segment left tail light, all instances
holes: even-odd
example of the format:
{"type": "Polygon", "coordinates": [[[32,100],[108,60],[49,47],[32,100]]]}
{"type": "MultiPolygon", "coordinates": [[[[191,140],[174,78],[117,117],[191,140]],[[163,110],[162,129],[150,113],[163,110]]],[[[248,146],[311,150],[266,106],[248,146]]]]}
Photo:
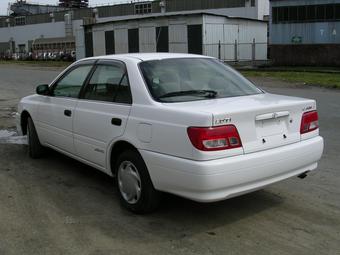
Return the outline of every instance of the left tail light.
{"type": "Polygon", "coordinates": [[[319,128],[318,118],[318,114],[317,111],[310,111],[312,112],[307,112],[303,114],[301,122],[300,131],[301,134],[304,134],[315,130],[319,128]]]}
{"type": "Polygon", "coordinates": [[[227,126],[211,127],[189,127],[187,130],[189,138],[194,147],[199,150],[204,151],[214,151],[232,149],[242,147],[242,145],[240,137],[236,127],[233,125],[225,125],[227,126]]]}

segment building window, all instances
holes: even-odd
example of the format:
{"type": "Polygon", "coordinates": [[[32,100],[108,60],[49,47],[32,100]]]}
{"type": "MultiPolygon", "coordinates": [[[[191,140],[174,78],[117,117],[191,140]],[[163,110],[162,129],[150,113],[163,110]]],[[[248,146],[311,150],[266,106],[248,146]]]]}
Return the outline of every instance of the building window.
{"type": "Polygon", "coordinates": [[[26,17],[22,16],[20,17],[15,17],[15,25],[17,26],[26,25],[26,17]]]}
{"type": "Polygon", "coordinates": [[[326,22],[340,20],[340,4],[326,4],[322,5],[316,5],[296,6],[292,6],[272,7],[272,21],[274,24],[279,23],[295,23],[318,22],[326,22]]]}
{"type": "Polygon", "coordinates": [[[315,6],[313,5],[310,5],[306,6],[307,11],[306,14],[306,19],[311,21],[316,19],[316,17],[315,6]]]}
{"type": "Polygon", "coordinates": [[[298,19],[298,8],[294,7],[290,7],[289,10],[289,20],[293,22],[296,22],[298,19]]]}
{"type": "Polygon", "coordinates": [[[251,7],[255,7],[256,5],[256,1],[255,0],[251,0],[251,7]]]}
{"type": "Polygon", "coordinates": [[[335,18],[336,20],[340,20],[340,4],[336,4],[338,5],[335,5],[335,9],[334,12],[335,18]]]}
{"type": "Polygon", "coordinates": [[[317,5],[316,8],[316,19],[321,20],[321,21],[325,19],[325,5],[317,5]]]}
{"type": "Polygon", "coordinates": [[[145,14],[152,13],[152,4],[150,3],[137,3],[139,4],[135,4],[135,14],[145,14]]]}
{"type": "Polygon", "coordinates": [[[328,20],[333,20],[335,18],[334,15],[334,5],[326,5],[325,10],[325,19],[328,20]]]}
{"type": "Polygon", "coordinates": [[[280,8],[276,7],[273,7],[272,10],[272,23],[276,24],[277,22],[278,24],[278,9],[280,8]]]}
{"type": "Polygon", "coordinates": [[[297,8],[296,6],[298,13],[298,21],[304,22],[302,21],[306,20],[306,7],[304,6],[298,6],[297,8]]]}

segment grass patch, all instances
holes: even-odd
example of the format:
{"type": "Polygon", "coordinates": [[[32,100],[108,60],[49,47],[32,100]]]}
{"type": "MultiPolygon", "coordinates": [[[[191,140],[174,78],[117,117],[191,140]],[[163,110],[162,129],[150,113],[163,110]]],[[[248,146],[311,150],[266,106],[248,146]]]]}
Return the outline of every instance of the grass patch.
{"type": "Polygon", "coordinates": [[[20,65],[24,66],[43,67],[56,67],[65,68],[71,64],[71,62],[55,61],[23,61],[11,60],[7,61],[3,60],[0,60],[0,66],[1,64],[6,65],[20,65]]]}
{"type": "Polygon", "coordinates": [[[317,72],[283,71],[272,71],[251,70],[241,71],[241,73],[247,77],[264,77],[273,78],[285,81],[294,83],[296,82],[303,83],[307,85],[315,86],[319,86],[329,88],[335,88],[340,89],[340,73],[327,73],[317,72]]]}

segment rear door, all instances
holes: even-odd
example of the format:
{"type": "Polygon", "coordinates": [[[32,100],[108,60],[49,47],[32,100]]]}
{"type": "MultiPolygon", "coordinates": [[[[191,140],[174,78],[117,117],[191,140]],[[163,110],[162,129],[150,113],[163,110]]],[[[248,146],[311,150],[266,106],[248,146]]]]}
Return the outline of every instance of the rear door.
{"type": "Polygon", "coordinates": [[[38,126],[37,124],[38,132],[43,142],[62,150],[74,154],[73,135],[72,133],[74,112],[82,86],[85,82],[93,66],[93,62],[86,62],[73,67],[67,71],[57,82],[52,85],[50,96],[42,96],[38,109],[38,126]]]}
{"type": "Polygon", "coordinates": [[[100,60],[97,63],[94,71],[76,107],[74,117],[74,142],[77,155],[82,158],[95,164],[101,168],[106,168],[106,151],[110,142],[114,139],[122,135],[125,129],[127,121],[130,111],[132,102],[132,98],[129,85],[127,71],[124,63],[117,61],[100,60]]]}

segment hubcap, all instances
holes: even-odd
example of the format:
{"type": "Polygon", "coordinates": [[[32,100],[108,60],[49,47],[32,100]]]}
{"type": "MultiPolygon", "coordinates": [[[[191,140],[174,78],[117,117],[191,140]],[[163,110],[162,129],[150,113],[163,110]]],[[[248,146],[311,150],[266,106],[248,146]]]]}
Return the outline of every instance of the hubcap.
{"type": "Polygon", "coordinates": [[[135,204],[139,201],[141,194],[141,179],[137,169],[132,162],[128,161],[125,161],[120,164],[118,171],[118,177],[117,175],[118,181],[119,189],[125,201],[129,203],[130,204],[135,204]]]}

